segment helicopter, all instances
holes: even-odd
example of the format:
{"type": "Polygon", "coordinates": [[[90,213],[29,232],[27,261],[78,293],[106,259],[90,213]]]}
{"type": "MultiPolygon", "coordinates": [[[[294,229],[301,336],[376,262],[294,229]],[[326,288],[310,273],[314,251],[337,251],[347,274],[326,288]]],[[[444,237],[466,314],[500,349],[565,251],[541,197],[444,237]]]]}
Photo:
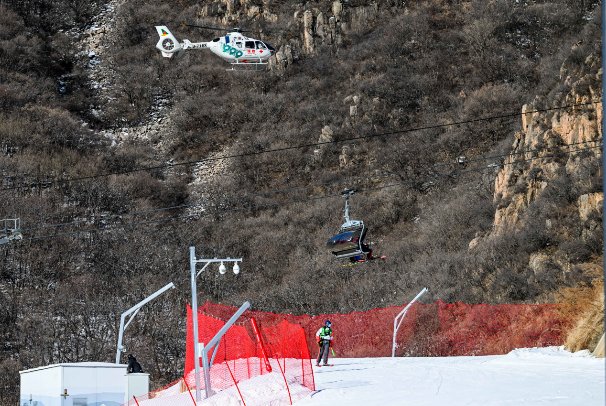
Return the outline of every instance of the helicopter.
{"type": "Polygon", "coordinates": [[[256,39],[247,37],[242,34],[244,31],[238,28],[227,30],[221,28],[189,25],[193,27],[229,31],[223,36],[219,37],[207,42],[192,42],[187,39],[180,43],[166,26],[155,26],[159,37],[156,48],[161,51],[162,56],[169,58],[175,54],[179,54],[188,49],[208,49],[213,53],[232,65],[232,67],[241,66],[252,66],[256,67],[266,65],[268,60],[276,51],[271,45],[263,41],[256,39]]]}
{"type": "Polygon", "coordinates": [[[345,221],[341,226],[338,233],[327,241],[327,245],[330,249],[333,255],[337,258],[345,258],[349,259],[350,263],[362,263],[370,260],[379,259],[386,259],[386,256],[374,256],[370,244],[365,242],[365,237],[367,232],[367,228],[362,220],[351,220],[349,214],[349,199],[356,191],[352,189],[346,189],[341,193],[345,199],[344,216],[345,221]]]}

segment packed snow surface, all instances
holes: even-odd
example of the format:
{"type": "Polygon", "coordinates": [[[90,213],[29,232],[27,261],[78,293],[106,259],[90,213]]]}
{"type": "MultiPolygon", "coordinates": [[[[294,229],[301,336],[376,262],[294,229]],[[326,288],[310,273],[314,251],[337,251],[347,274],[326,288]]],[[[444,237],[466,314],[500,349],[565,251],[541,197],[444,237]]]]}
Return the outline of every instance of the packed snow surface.
{"type": "Polygon", "coordinates": [[[605,406],[605,361],[591,356],[587,351],[571,353],[560,347],[547,348],[517,349],[506,355],[466,357],[414,357],[394,358],[332,359],[333,367],[314,368],[317,391],[295,405],[337,405],[360,406],[376,405],[455,406],[459,405],[474,406],[513,406],[517,405],[532,406],[605,406]]]}
{"type": "MultiPolygon", "coordinates": [[[[286,390],[284,380],[281,374],[273,372],[239,382],[239,388],[233,386],[227,389],[219,391],[207,399],[203,399],[196,404],[202,406],[242,406],[240,395],[244,398],[245,406],[290,405],[289,392],[286,390]]],[[[186,391],[182,393],[179,383],[161,392],[151,399],[138,399],[138,405],[143,406],[193,405],[192,398],[196,395],[194,390],[191,395],[186,391]]],[[[292,381],[289,385],[290,395],[294,400],[300,399],[309,394],[310,390],[292,381]]],[[[201,396],[205,396],[204,389],[201,396]]]]}

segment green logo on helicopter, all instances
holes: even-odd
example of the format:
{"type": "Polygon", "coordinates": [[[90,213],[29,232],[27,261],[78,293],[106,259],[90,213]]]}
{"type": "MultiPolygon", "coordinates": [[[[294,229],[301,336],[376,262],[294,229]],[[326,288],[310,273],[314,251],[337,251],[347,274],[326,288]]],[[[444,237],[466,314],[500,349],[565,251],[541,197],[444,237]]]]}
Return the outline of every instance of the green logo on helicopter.
{"type": "Polygon", "coordinates": [[[223,44],[223,52],[227,53],[237,58],[241,57],[243,54],[243,52],[227,44],[223,44]]]}

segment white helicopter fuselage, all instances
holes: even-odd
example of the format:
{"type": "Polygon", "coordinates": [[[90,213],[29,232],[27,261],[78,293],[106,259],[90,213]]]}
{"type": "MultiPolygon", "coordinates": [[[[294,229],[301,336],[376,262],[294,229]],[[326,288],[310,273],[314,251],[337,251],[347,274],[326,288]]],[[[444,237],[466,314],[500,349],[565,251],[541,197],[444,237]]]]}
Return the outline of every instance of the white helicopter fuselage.
{"type": "Polygon", "coordinates": [[[262,41],[244,36],[239,32],[232,32],[208,42],[192,42],[186,39],[181,44],[165,26],[157,26],[156,28],[160,38],[156,46],[161,52],[163,56],[170,57],[174,54],[187,49],[202,49],[207,48],[213,53],[231,64],[265,64],[274,52],[273,48],[262,41]]]}
{"type": "Polygon", "coordinates": [[[267,61],[272,54],[271,50],[262,41],[246,37],[237,32],[233,32],[207,43],[208,48],[216,55],[230,63],[262,63],[267,61]]]}

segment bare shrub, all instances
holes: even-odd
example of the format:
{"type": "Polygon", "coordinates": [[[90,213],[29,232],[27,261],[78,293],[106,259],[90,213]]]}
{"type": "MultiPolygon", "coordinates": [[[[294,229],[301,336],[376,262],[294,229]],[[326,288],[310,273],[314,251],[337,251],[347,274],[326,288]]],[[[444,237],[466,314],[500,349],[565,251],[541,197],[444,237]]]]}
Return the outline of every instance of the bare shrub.
{"type": "Polygon", "coordinates": [[[570,288],[566,288],[559,291],[559,300],[564,304],[561,311],[563,316],[576,321],[568,332],[565,345],[569,350],[575,352],[584,349],[593,350],[604,333],[604,288],[602,280],[595,280],[589,287],[570,288]]]}

